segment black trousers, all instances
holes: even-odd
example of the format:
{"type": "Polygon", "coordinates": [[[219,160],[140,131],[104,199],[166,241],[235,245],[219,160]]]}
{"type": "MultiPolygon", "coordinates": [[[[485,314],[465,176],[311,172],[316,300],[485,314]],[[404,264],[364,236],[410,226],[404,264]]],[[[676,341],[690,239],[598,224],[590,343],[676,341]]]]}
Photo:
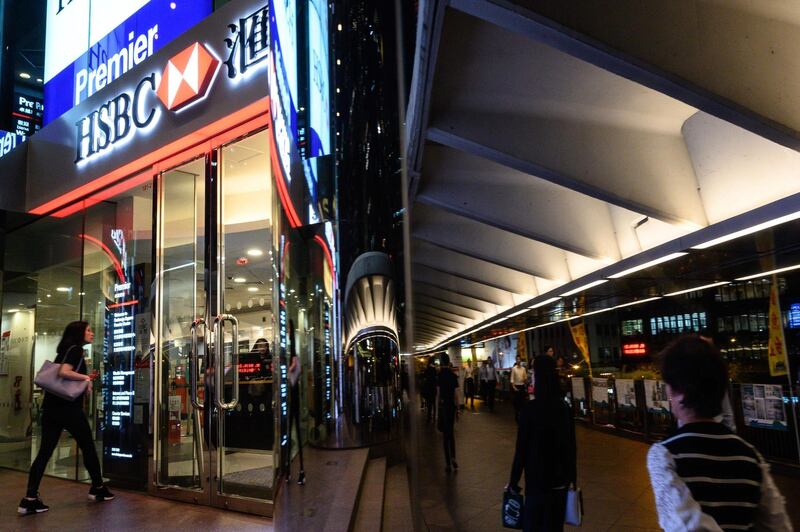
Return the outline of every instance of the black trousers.
{"type": "Polygon", "coordinates": [[[45,408],[42,417],[41,444],[37,455],[30,468],[27,492],[27,496],[36,498],[40,483],[47,464],[58,444],[62,430],[66,429],[73,437],[83,454],[84,464],[91,477],[93,486],[101,486],[103,482],[100,463],[95,449],[90,427],[87,419],[82,409],[76,406],[45,408]]]}
{"type": "Polygon", "coordinates": [[[519,420],[518,419],[519,413],[522,409],[524,405],[526,400],[527,390],[524,385],[516,385],[512,387],[513,400],[513,404],[515,415],[515,419],[519,420]]]}
{"type": "Polygon", "coordinates": [[[291,468],[291,443],[292,427],[295,427],[297,436],[300,465],[300,470],[304,471],[302,444],[300,424],[300,402],[299,383],[292,386],[290,384],[289,419],[289,428],[288,433],[290,445],[289,446],[289,452],[287,457],[286,472],[287,477],[290,476],[291,468]]]}
{"type": "Polygon", "coordinates": [[[487,381],[486,388],[486,402],[488,407],[490,411],[493,411],[494,407],[496,385],[497,381],[495,380],[487,381]]]}
{"type": "Polygon", "coordinates": [[[526,486],[523,526],[524,532],[559,532],[563,531],[566,508],[567,488],[555,489],[532,489],[526,486]]]}
{"type": "Polygon", "coordinates": [[[439,415],[440,417],[440,425],[443,437],[443,445],[446,465],[449,467],[452,461],[456,460],[456,453],[454,432],[455,414],[455,406],[450,406],[440,405],[439,415]]]}

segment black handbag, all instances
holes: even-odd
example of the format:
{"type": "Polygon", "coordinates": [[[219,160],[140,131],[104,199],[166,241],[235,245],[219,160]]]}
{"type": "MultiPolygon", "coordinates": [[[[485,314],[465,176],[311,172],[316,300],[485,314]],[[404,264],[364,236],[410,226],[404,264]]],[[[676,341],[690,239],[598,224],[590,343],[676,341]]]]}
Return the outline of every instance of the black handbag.
{"type": "Polygon", "coordinates": [[[510,489],[506,489],[503,496],[502,513],[502,523],[503,527],[513,529],[523,529],[523,520],[524,498],[521,494],[510,489]]]}

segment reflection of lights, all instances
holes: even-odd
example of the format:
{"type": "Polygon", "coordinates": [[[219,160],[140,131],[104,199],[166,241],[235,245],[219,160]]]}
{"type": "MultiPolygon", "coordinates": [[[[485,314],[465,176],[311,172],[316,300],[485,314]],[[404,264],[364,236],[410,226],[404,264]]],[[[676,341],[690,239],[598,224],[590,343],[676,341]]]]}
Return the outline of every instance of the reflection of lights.
{"type": "Polygon", "coordinates": [[[574,365],[571,367],[575,370],[577,370],[581,367],[578,365],[574,365]]]}
{"type": "MultiPolygon", "coordinates": [[[[20,78],[25,79],[30,79],[31,77],[31,75],[25,72],[21,72],[19,75],[20,78]]],[[[340,26],[340,32],[341,30],[341,24],[340,26]]]]}
{"type": "Polygon", "coordinates": [[[47,299],[48,298],[51,298],[51,294],[46,294],[47,299]]]}
{"type": "Polygon", "coordinates": [[[709,288],[726,285],[731,283],[728,281],[721,281],[723,282],[718,282],[701,286],[696,287],[674,292],[668,293],[664,295],[668,297],[702,290],[709,288]]]}
{"type": "Polygon", "coordinates": [[[246,282],[246,278],[242,277],[235,277],[234,279],[233,277],[233,282],[238,283],[244,283],[246,282]]]}
{"type": "Polygon", "coordinates": [[[72,288],[68,287],[58,287],[57,286],[56,291],[61,292],[70,292],[72,288]]]}
{"type": "Polygon", "coordinates": [[[599,285],[607,282],[607,279],[601,279],[596,281],[595,281],[579,287],[571,290],[560,295],[563,297],[569,296],[599,285]]]}
{"type": "Polygon", "coordinates": [[[250,249],[245,253],[249,256],[254,257],[259,257],[263,255],[263,251],[259,249],[255,248],[250,249]]]}
{"type": "Polygon", "coordinates": [[[248,287],[247,291],[248,290],[250,292],[256,292],[258,291],[258,287],[248,287]]]}
{"type": "Polygon", "coordinates": [[[687,252],[678,252],[667,255],[658,258],[633,267],[608,276],[611,278],[619,278],[624,276],[647,268],[653,266],[687,255],[687,252]]]}
{"type": "Polygon", "coordinates": [[[661,299],[661,296],[655,296],[657,297],[653,297],[635,301],[619,305],[618,305],[614,308],[620,308],[627,307],[644,303],[656,300],[661,299]]]}
{"type": "Polygon", "coordinates": [[[755,274],[743,277],[737,278],[736,281],[742,281],[749,280],[764,276],[765,277],[774,274],[800,269],[800,264],[790,266],[768,271],[755,274]]]}

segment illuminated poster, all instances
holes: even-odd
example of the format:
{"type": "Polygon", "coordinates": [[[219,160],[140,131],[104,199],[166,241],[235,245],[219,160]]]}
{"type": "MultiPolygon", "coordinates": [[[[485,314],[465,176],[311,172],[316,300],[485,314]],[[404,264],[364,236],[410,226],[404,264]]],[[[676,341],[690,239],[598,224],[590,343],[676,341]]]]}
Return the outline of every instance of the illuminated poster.
{"type": "Polygon", "coordinates": [[[0,340],[0,375],[4,376],[8,375],[8,357],[11,331],[3,331],[0,340]]]}
{"type": "Polygon", "coordinates": [[[608,379],[602,378],[592,379],[592,402],[593,406],[598,407],[607,408],[609,403],[608,387],[609,387],[608,379]]]}
{"type": "Polygon", "coordinates": [[[583,377],[572,377],[571,382],[572,396],[574,401],[580,401],[586,399],[585,389],[583,377]]]}
{"type": "Polygon", "coordinates": [[[310,127],[308,157],[316,157],[331,154],[330,137],[330,94],[328,14],[328,4],[326,0],[310,0],[308,6],[308,44],[309,56],[308,60],[309,98],[309,123],[310,127]]]}
{"type": "Polygon", "coordinates": [[[741,384],[743,417],[747,426],[784,431],[788,430],[787,419],[785,409],[782,386],[778,385],[754,384],[741,384]]]}
{"type": "Polygon", "coordinates": [[[46,105],[44,116],[45,124],[57,118],[77,104],[110,84],[210,14],[212,10],[212,2],[208,0],[176,1],[170,0],[116,0],[112,1],[70,0],[47,0],[47,17],[45,45],[44,92],[46,105]]]}
{"type": "Polygon", "coordinates": [[[670,413],[670,407],[666,389],[666,383],[659,380],[645,380],[644,383],[646,404],[648,411],[655,413],[670,413]]]}
{"type": "Polygon", "coordinates": [[[635,381],[632,379],[615,379],[615,389],[618,409],[630,411],[631,410],[635,410],[637,406],[635,388],[635,381]]]}

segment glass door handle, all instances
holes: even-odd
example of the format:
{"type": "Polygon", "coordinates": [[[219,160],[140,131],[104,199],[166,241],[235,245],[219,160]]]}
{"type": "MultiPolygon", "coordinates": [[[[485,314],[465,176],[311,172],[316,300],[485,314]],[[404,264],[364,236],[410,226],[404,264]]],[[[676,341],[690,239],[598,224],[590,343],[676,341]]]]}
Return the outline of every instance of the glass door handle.
{"type": "MultiPolygon", "coordinates": [[[[189,366],[190,390],[190,399],[194,408],[200,410],[204,410],[204,404],[197,401],[198,387],[198,364],[199,360],[198,353],[198,327],[206,328],[205,319],[198,318],[192,322],[191,329],[191,346],[189,366]]],[[[205,333],[204,340],[205,342],[205,333]]]]}
{"type": "Polygon", "coordinates": [[[238,320],[235,316],[228,314],[222,314],[215,317],[214,327],[214,331],[216,335],[215,348],[215,362],[214,366],[215,382],[215,401],[218,407],[223,410],[231,410],[235,408],[239,401],[239,364],[238,341],[238,320]],[[232,400],[225,403],[223,390],[224,386],[224,372],[225,368],[224,359],[224,324],[226,321],[231,323],[232,327],[232,337],[231,370],[233,373],[232,400]]]}

